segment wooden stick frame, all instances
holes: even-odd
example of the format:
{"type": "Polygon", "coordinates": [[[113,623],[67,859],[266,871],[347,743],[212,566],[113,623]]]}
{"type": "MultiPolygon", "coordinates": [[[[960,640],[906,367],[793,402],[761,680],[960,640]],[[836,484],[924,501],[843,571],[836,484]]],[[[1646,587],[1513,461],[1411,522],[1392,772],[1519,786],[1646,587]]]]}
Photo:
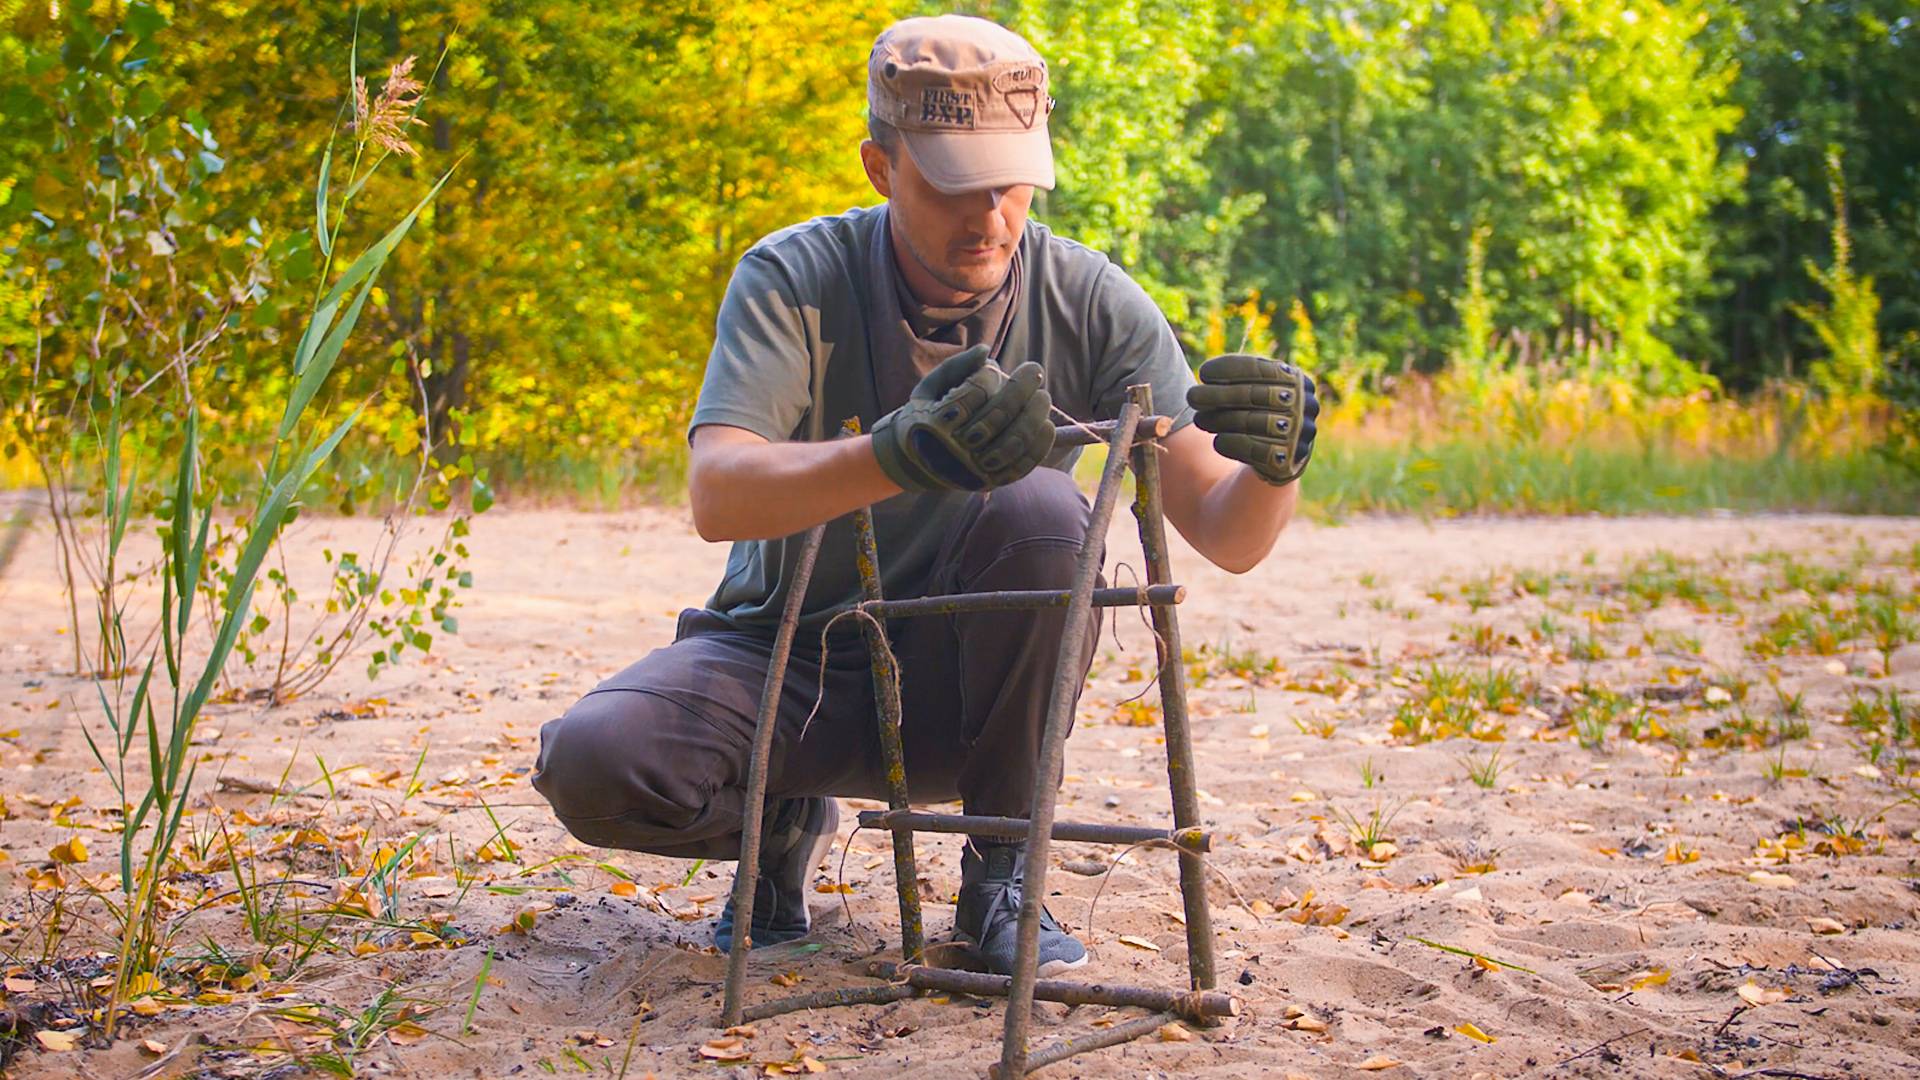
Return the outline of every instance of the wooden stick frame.
{"type": "Polygon", "coordinates": [[[871,658],[890,807],[875,822],[891,832],[905,965],[875,964],[881,984],[808,994],[746,1006],[742,1001],[772,732],[787,659],[824,525],[808,532],[775,641],[750,761],[741,853],[733,890],[735,924],[721,1018],[723,1027],[803,1009],[896,1001],[928,989],[941,988],[1008,998],[1000,1059],[989,1070],[995,1079],[1014,1080],[1065,1057],[1146,1036],[1177,1015],[1197,1024],[1238,1013],[1238,999],[1218,991],[1203,856],[1211,841],[1200,820],[1176,606],[1185,599],[1185,588],[1172,583],[1161,491],[1158,440],[1171,431],[1171,418],[1153,415],[1150,387],[1134,386],[1117,420],[1056,429],[1061,445],[1109,447],[1084,545],[1068,590],[963,595],[904,601],[884,600],[869,507],[854,512],[864,610],[877,618],[862,620],[871,658]],[[887,642],[884,618],[1065,606],[1067,613],[1042,745],[1032,814],[1027,820],[915,813],[908,806],[896,664],[887,642]],[[1139,832],[1168,838],[1178,853],[1188,948],[1188,991],[1037,979],[1037,940],[1051,844],[1055,838],[1112,843],[1131,842],[1139,832]],[[1056,822],[1055,813],[1066,739],[1088,646],[1086,629],[1095,606],[1146,605],[1152,613],[1174,822],[1168,831],[1056,822]],[[948,971],[918,965],[926,944],[912,835],[916,830],[1005,836],[1024,824],[1026,856],[1014,969],[1010,977],[948,971]],[[1095,589],[1103,543],[1129,469],[1136,480],[1133,507],[1149,579],[1137,589],[1095,589]],[[1033,1001],[1037,999],[1146,1007],[1150,1014],[1101,1031],[1068,1037],[1037,1051],[1029,1048],[1033,1001]]]}

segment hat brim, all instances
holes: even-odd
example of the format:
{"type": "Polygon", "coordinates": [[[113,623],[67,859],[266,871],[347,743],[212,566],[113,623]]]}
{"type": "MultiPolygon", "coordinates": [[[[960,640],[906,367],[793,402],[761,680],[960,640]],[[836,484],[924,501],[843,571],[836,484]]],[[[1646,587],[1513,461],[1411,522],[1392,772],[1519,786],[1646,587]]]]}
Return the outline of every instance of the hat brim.
{"type": "Polygon", "coordinates": [[[948,195],[1027,184],[1050,191],[1055,185],[1053,157],[1046,127],[1040,124],[1031,130],[1008,132],[937,132],[901,131],[909,151],[921,174],[938,190],[948,195]]]}

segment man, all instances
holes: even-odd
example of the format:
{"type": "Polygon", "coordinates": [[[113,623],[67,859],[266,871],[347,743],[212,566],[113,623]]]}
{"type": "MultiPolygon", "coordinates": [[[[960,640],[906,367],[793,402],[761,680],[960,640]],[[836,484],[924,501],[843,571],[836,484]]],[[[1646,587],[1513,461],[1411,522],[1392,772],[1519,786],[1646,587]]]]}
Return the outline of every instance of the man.
{"type": "MultiPolygon", "coordinates": [[[[1242,573],[1263,559],[1292,514],[1318,411],[1312,380],[1283,362],[1243,356],[1214,358],[1194,378],[1166,322],[1137,285],[1105,257],[1026,220],[1034,189],[1053,187],[1047,67],[1024,39],[984,19],[944,16],[900,21],[877,38],[869,63],[870,134],[860,158],[884,205],[805,222],[762,239],[739,262],[717,319],[716,339],[691,427],[690,504],[702,538],[734,542],[724,578],[706,608],[683,612],[675,641],[614,676],[545,728],[533,782],[572,834],[591,844],[683,857],[737,859],[748,756],[773,637],[805,529],[829,521],[780,704],[751,942],[756,948],[806,934],[808,886],[839,824],[834,796],[885,797],[870,672],[858,626],[843,619],[822,645],[825,622],[860,597],[849,511],[872,503],[885,595],[895,598],[977,591],[1066,587],[1091,514],[1068,472],[1073,454],[1053,451],[1055,411],[1083,421],[1116,415],[1131,384],[1150,384],[1158,410],[1176,418],[1162,457],[1165,513],[1199,552],[1222,568],[1242,573]],[[867,436],[836,438],[845,418],[858,417],[867,436]]],[[[963,799],[968,814],[1028,815],[1035,769],[1065,619],[1061,609],[899,620],[887,629],[900,666],[907,776],[916,801],[963,799]]],[[[970,840],[964,848],[955,929],[992,971],[1010,972],[1022,877],[1022,846],[970,840]]],[[[1043,976],[1084,964],[1087,950],[1048,916],[1040,935],[1043,976]]],[[[726,950],[735,932],[729,905],[714,938],[726,950]]]]}

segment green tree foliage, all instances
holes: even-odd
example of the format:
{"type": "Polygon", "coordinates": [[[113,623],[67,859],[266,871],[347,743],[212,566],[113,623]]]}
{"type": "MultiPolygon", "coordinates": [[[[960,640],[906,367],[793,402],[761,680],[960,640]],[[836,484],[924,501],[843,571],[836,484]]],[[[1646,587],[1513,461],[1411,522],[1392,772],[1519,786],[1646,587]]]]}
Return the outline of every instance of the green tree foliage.
{"type": "Polygon", "coordinates": [[[1736,120],[1726,100],[1732,69],[1698,47],[1707,5],[1693,0],[1649,4],[1596,0],[1546,5],[1495,0],[1442,6],[1408,0],[1359,6],[1308,0],[1298,3],[1245,3],[1238,8],[1225,59],[1212,74],[1230,117],[1211,157],[1224,190],[1265,198],[1236,247],[1230,277],[1273,297],[1301,296],[1324,327],[1321,352],[1344,365],[1385,358],[1394,368],[1433,368],[1459,343],[1457,316],[1473,234],[1484,234],[1484,284],[1498,324],[1542,339],[1559,338],[1562,352],[1594,347],[1657,383],[1683,374],[1669,347],[1676,325],[1709,285],[1711,241],[1705,211],[1728,190],[1734,174],[1720,163],[1717,140],[1736,120]]]}
{"type": "MultiPolygon", "coordinates": [[[[765,3],[716,5],[695,0],[635,7],[469,0],[330,5],[265,1],[182,7],[150,65],[160,98],[177,94],[226,139],[230,167],[211,188],[225,218],[259,222],[293,254],[292,279],[324,261],[313,228],[313,194],[305,183],[342,116],[337,104],[353,92],[338,64],[359,25],[358,71],[376,94],[396,60],[420,53],[416,77],[429,78],[433,104],[412,136],[419,153],[393,162],[413,178],[438,175],[464,156],[459,172],[391,265],[368,306],[364,346],[344,364],[336,411],[372,393],[385,395],[368,422],[378,441],[406,452],[414,397],[390,375],[411,359],[425,372],[435,429],[466,419],[480,447],[541,456],[603,457],[676,444],[706,353],[713,312],[735,259],[757,237],[802,217],[872,200],[857,162],[866,46],[889,16],[879,4],[837,0],[796,9],[765,3]]],[[[56,22],[42,8],[13,12],[12,44],[47,55],[74,48],[82,3],[56,22]]],[[[284,390],[285,372],[240,361],[226,373],[248,387],[232,420],[257,425],[273,418],[248,403],[274,401],[284,390]]],[[[38,138],[0,143],[0,176],[35,174],[38,138]]],[[[367,190],[361,220],[382,221],[404,212],[393,193],[367,190]]],[[[37,176],[0,220],[30,222],[46,184],[37,176]]],[[[32,111],[46,89],[17,83],[9,107],[32,111]]],[[[348,162],[334,161],[333,184],[347,184],[348,162]]]]}
{"type": "Polygon", "coordinates": [[[1803,374],[1825,348],[1792,307],[1816,300],[1821,287],[1804,272],[1805,261],[1830,262],[1833,219],[1824,158],[1830,146],[1841,151],[1852,221],[1854,267],[1880,284],[1886,340],[1899,341],[1920,333],[1920,216],[1913,211],[1920,188],[1920,27],[1912,0],[1749,0],[1716,5],[1711,34],[1714,49],[1738,62],[1740,75],[1731,92],[1743,115],[1726,146],[1727,156],[1746,170],[1740,197],[1719,202],[1713,215],[1721,293],[1701,306],[1706,330],[1689,341],[1689,352],[1735,385],[1748,387],[1768,376],[1803,374]]]}
{"type": "MultiPolygon", "coordinates": [[[[1896,356],[1920,335],[1920,227],[1910,205],[1920,180],[1920,64],[1907,0],[1458,0],[1107,0],[968,0],[963,6],[1028,34],[1053,66],[1059,188],[1037,201],[1040,218],[1122,262],[1163,306],[1189,350],[1307,332],[1336,389],[1377,392],[1395,372],[1434,372],[1454,358],[1582,367],[1663,393],[1803,372],[1832,349],[1796,311],[1827,298],[1804,265],[1835,266],[1824,147],[1842,150],[1853,240],[1848,267],[1879,290],[1879,337],[1896,356]]],[[[86,238],[63,223],[97,165],[58,136],[60,72],[93,61],[86,12],[150,12],[152,25],[113,46],[117,77],[146,88],[131,106],[198,118],[168,131],[187,171],[204,151],[224,163],[199,178],[207,223],[227,246],[189,237],[182,252],[262,250],[271,268],[201,401],[232,429],[264,430],[287,379],[273,352],[331,245],[366,239],[317,235],[309,177],[354,90],[337,60],[359,29],[358,73],[377,95],[398,60],[416,54],[433,103],[395,166],[419,180],[465,161],[372,295],[361,332],[323,411],[372,402],[349,456],[410,451],[421,437],[416,411],[501,460],[673,458],[708,347],[713,311],[739,253],[770,230],[874,199],[857,164],[865,54],[875,32],[919,0],[828,0],[803,6],[680,0],[631,7],[495,0],[377,0],[362,7],[254,0],[218,4],[0,3],[0,255],[0,335],[20,357],[21,326],[43,300],[22,251],[86,265],[86,238]],[[400,372],[426,372],[425,409],[400,372]],[[218,146],[183,144],[216,131],[218,146]]],[[[58,371],[79,362],[81,339],[63,332],[46,343],[58,371]]],[[[393,194],[367,191],[363,221],[402,213],[393,194]]],[[[333,161],[336,195],[352,166],[333,161]]]]}
{"type": "Polygon", "coordinates": [[[1204,99],[1207,73],[1223,46],[1224,15],[1217,0],[1120,0],[1095,6],[1074,0],[1009,0],[981,11],[1024,34],[1048,61],[1053,94],[1060,103],[1052,117],[1058,188],[1038,195],[1035,211],[1075,239],[1107,252],[1136,277],[1197,350],[1196,328],[1228,299],[1229,258],[1239,222],[1260,200],[1212,191],[1206,153],[1219,128],[1219,108],[1204,99]]]}

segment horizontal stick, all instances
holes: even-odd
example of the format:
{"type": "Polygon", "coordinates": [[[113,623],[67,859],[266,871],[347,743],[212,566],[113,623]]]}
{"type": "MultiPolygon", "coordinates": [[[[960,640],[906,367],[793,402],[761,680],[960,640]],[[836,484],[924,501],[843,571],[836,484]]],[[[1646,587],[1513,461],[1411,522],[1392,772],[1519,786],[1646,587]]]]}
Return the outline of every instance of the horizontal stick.
{"type": "MultiPolygon", "coordinates": [[[[1030,823],[1026,818],[973,815],[942,814],[906,811],[864,811],[859,814],[859,827],[937,833],[956,833],[1022,841],[1028,834],[1030,823]]],[[[1051,834],[1054,840],[1125,845],[1164,841],[1184,850],[1204,853],[1210,851],[1211,834],[1198,828],[1169,830],[1158,828],[1056,821],[1051,834]]]]}
{"type": "Polygon", "coordinates": [[[850,987],[792,996],[746,1007],[742,1014],[742,1023],[750,1023],[795,1011],[865,1004],[884,1004],[914,996],[919,990],[908,984],[891,982],[877,985],[850,987]]]}
{"type": "MultiPolygon", "coordinates": [[[[1010,590],[1006,591],[969,593],[896,600],[865,601],[857,606],[878,618],[897,618],[934,615],[948,615],[978,612],[1062,608],[1068,606],[1068,590],[1010,590]]],[[[1142,588],[1115,587],[1095,590],[1092,603],[1097,607],[1158,606],[1179,604],[1185,600],[1186,588],[1180,585],[1155,585],[1142,588]]]]}
{"type": "MultiPolygon", "coordinates": [[[[1057,425],[1055,429],[1055,447],[1074,447],[1109,443],[1117,421],[1108,420],[1081,424],[1057,425]]],[[[1172,431],[1173,418],[1166,416],[1142,416],[1139,421],[1134,434],[1135,441],[1163,438],[1172,431]]]]}
{"type": "MultiPolygon", "coordinates": [[[[1108,1027],[1062,1039],[1029,1054],[1025,1062],[1024,1073],[1029,1074],[1038,1069],[1079,1054],[1124,1043],[1156,1032],[1176,1018],[1168,1013],[1160,1012],[1147,1015],[1108,1027]]],[[[997,1062],[988,1067],[990,1080],[1000,1080],[1004,1073],[1001,1064],[997,1062]]]]}
{"type": "MultiPolygon", "coordinates": [[[[1205,1024],[1216,1018],[1238,1016],[1241,1002],[1233,995],[1222,991],[1177,991],[1158,988],[1042,979],[1035,982],[1034,998],[1071,1005],[1098,1005],[1145,1008],[1205,1024]]],[[[877,961],[868,965],[870,975],[896,983],[902,982],[920,989],[962,993],[978,997],[1007,996],[1011,976],[877,961]]]]}

